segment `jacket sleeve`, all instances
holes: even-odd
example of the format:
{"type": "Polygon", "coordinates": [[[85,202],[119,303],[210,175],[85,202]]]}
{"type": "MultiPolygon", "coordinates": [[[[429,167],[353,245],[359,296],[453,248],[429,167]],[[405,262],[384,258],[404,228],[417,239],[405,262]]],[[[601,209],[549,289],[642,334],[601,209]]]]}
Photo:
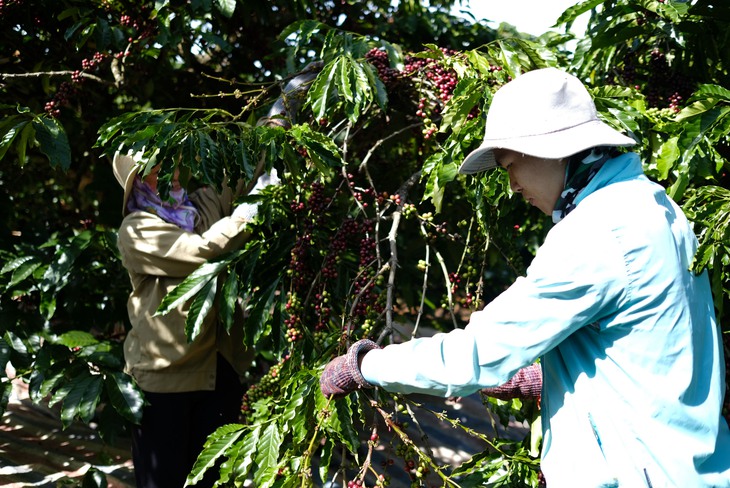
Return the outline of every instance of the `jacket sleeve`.
{"type": "Polygon", "coordinates": [[[572,227],[567,220],[554,227],[534,259],[526,274],[479,312],[474,312],[466,328],[389,346],[365,354],[361,366],[366,381],[390,391],[405,393],[416,392],[449,396],[464,396],[486,387],[494,387],[504,384],[520,369],[531,364],[578,329],[596,322],[619,307],[628,289],[624,258],[611,232],[598,223],[590,229],[572,227]]]}
{"type": "Polygon", "coordinates": [[[125,267],[131,272],[138,274],[181,278],[187,276],[205,262],[241,247],[245,241],[247,236],[245,220],[229,217],[220,218],[201,234],[185,231],[174,224],[169,223],[152,214],[144,212],[134,212],[126,216],[119,229],[118,244],[125,267]]]}

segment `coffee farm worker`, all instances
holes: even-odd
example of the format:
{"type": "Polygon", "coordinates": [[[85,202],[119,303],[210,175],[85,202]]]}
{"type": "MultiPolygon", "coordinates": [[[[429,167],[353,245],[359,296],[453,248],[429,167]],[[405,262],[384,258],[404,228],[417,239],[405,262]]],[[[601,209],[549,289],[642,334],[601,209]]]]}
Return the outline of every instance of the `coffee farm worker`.
{"type": "MultiPolygon", "coordinates": [[[[217,309],[210,311],[200,329],[201,333],[190,343],[186,338],[185,325],[189,303],[163,315],[155,315],[162,299],[189,275],[205,262],[241,247],[247,238],[247,225],[256,215],[256,206],[252,204],[232,205],[237,194],[228,187],[220,194],[206,186],[189,194],[179,184],[177,174],[173,177],[169,200],[163,199],[157,189],[158,164],[148,174],[141,174],[139,162],[133,155],[117,153],[113,160],[114,173],[124,189],[123,220],[119,229],[118,244],[123,264],[129,273],[132,289],[128,302],[128,312],[132,327],[125,340],[124,349],[126,368],[144,392],[145,400],[141,424],[133,427],[133,458],[137,487],[182,487],[208,435],[221,425],[238,421],[243,390],[242,379],[253,357],[243,346],[242,314],[229,334],[219,323],[217,309]]],[[[263,173],[250,191],[254,194],[269,184],[277,184],[276,174],[263,173]]]]}
{"type": "Polygon", "coordinates": [[[690,224],[662,187],[645,177],[638,154],[617,150],[635,142],[599,120],[591,95],[578,79],[553,67],[524,73],[498,90],[491,101],[483,144],[463,161],[459,172],[469,174],[500,166],[508,173],[512,189],[553,219],[555,223],[525,274],[481,311],[473,314],[466,328],[381,348],[370,341],[359,341],[325,367],[320,383],[323,394],[340,396],[360,388],[378,386],[392,392],[463,396],[484,388],[502,388],[506,382],[517,392],[533,393],[542,376],[543,446],[541,468],[550,487],[730,487],[730,431],[720,412],[724,393],[724,358],[707,275],[688,271],[698,244],[690,224]]]}
{"type": "MultiPolygon", "coordinates": [[[[114,174],[124,190],[123,217],[119,230],[118,244],[123,264],[128,271],[132,286],[128,307],[131,328],[124,343],[126,368],[144,392],[145,404],[140,425],[133,428],[133,460],[137,486],[147,488],[183,486],[208,435],[221,425],[238,422],[243,394],[242,378],[254,355],[243,346],[242,313],[229,333],[218,320],[217,308],[209,312],[196,338],[188,343],[185,330],[189,302],[163,315],[155,315],[163,298],[203,263],[241,247],[249,235],[247,228],[258,212],[258,203],[233,204],[241,194],[255,195],[268,186],[280,184],[276,172],[262,172],[264,157],[250,182],[243,182],[235,189],[224,187],[221,193],[206,185],[190,193],[180,186],[177,170],[173,177],[169,200],[161,198],[157,185],[158,165],[150,169],[133,154],[116,153],[113,159],[114,174]]],[[[260,123],[288,127],[291,119],[286,113],[294,114],[303,101],[302,97],[317,72],[313,68],[289,81],[283,94],[260,123]]],[[[212,486],[218,475],[214,470],[208,470],[204,479],[194,486],[212,486]]]]}

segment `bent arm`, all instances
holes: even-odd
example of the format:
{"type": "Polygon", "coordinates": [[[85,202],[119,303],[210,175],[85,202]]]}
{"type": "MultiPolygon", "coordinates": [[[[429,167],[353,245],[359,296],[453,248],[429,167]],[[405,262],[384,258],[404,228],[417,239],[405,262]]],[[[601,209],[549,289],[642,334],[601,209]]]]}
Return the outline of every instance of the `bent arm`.
{"type": "Polygon", "coordinates": [[[525,277],[518,278],[513,285],[485,307],[483,311],[474,313],[466,328],[389,346],[367,353],[362,359],[362,374],[368,382],[394,392],[408,393],[416,392],[446,396],[465,396],[483,388],[496,387],[505,383],[520,369],[531,364],[578,329],[595,322],[618,308],[625,295],[627,280],[623,258],[610,234],[599,231],[565,235],[566,226],[554,228],[537,254],[525,277]]]}
{"type": "Polygon", "coordinates": [[[216,222],[207,230],[201,234],[185,231],[174,224],[166,222],[154,215],[144,212],[134,212],[125,218],[119,230],[118,245],[126,268],[131,272],[147,275],[175,277],[186,277],[205,262],[241,247],[247,239],[246,224],[244,220],[231,217],[224,217],[216,222]]]}

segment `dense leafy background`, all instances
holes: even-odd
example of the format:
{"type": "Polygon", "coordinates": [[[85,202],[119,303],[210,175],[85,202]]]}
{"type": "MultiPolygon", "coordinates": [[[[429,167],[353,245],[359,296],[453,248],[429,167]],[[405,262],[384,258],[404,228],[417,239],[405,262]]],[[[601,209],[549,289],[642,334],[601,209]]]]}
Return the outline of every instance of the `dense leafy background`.
{"type": "MultiPolygon", "coordinates": [[[[636,137],[647,174],[662,184],[695,223],[701,244],[694,271],[709,270],[722,331],[729,332],[730,274],[730,116],[729,8],[723,1],[588,0],[568,9],[558,21],[565,28],[581,13],[590,12],[588,32],[576,40],[569,33],[530,38],[505,25],[497,31],[447,14],[456,1],[404,2],[309,1],[239,2],[232,0],[157,1],[3,0],[0,4],[0,200],[0,361],[29,383],[33,400],[56,405],[62,422],[94,421],[109,441],[139,416],[142,397],[123,371],[120,346],[128,326],[125,306],[128,282],[115,248],[115,227],[120,221],[121,192],[111,172],[109,156],[121,145],[164,160],[162,183],[179,155],[193,186],[249,177],[263,150],[267,166],[279,168],[285,185],[265,195],[254,238],[243,249],[201,269],[167,298],[162,309],[192,298],[194,311],[205,310],[213,299],[219,300],[227,323],[240,296],[248,309],[246,341],[260,352],[242,406],[243,424],[224,427],[211,438],[190,481],[223,455],[222,481],[254,478],[258,486],[305,486],[313,479],[364,479],[374,485],[389,469],[367,463],[379,429],[396,432],[395,457],[402,460],[413,483],[478,486],[491,478],[525,487],[539,484],[536,435],[517,442],[483,437],[492,447],[454,471],[438,465],[403,428],[404,414],[430,415],[406,398],[361,395],[330,403],[317,388],[318,369],[352,340],[367,336],[386,342],[406,338],[412,329],[446,330],[464,325],[470,311],[480,307],[522,273],[549,226],[545,219],[511,195],[503,174],[459,176],[455,172],[464,154],[478,145],[491,92],[524,70],[555,65],[571,71],[588,83],[604,120],[636,137]],[[290,78],[314,61],[322,66],[291,129],[255,126],[290,78]],[[223,270],[231,272],[219,291],[214,278],[223,270]]],[[[534,405],[485,401],[501,420],[511,414],[531,422],[537,418],[534,405]]],[[[7,402],[11,382],[2,372],[0,410],[7,402]]],[[[187,328],[192,338],[199,315],[193,313],[187,328]]]]}

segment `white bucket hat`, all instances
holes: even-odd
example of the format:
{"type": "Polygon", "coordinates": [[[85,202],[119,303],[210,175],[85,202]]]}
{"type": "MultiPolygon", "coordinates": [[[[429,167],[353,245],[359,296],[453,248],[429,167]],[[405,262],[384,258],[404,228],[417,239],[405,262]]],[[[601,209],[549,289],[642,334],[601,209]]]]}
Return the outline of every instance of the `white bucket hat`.
{"type": "Polygon", "coordinates": [[[466,157],[459,169],[459,173],[470,174],[494,168],[497,164],[492,150],[498,148],[507,149],[542,158],[559,159],[570,156],[588,148],[599,146],[630,146],[637,143],[599,120],[594,102],[584,85],[576,77],[555,68],[546,68],[527,72],[501,87],[494,95],[487,116],[484,139],[480,146],[466,157]]]}

